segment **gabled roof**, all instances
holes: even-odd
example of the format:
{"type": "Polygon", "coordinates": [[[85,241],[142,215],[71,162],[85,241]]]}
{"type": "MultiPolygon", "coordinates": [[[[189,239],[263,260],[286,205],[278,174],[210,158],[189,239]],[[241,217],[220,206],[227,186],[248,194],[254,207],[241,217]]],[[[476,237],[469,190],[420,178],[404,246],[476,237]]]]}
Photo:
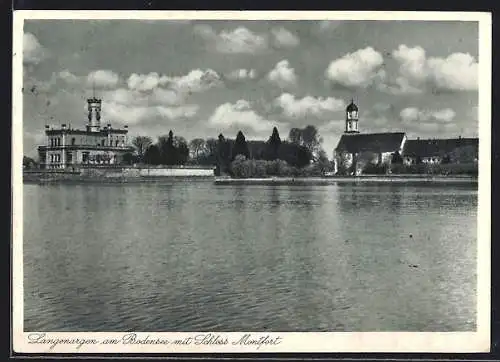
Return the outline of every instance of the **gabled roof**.
{"type": "Polygon", "coordinates": [[[396,132],[394,133],[382,133],[360,134],[343,134],[335,150],[338,152],[344,151],[349,153],[370,152],[382,153],[387,152],[393,152],[400,149],[403,140],[406,134],[402,132],[396,132]]]}
{"type": "Polygon", "coordinates": [[[404,147],[403,156],[417,157],[416,156],[424,157],[443,156],[452,152],[458,148],[469,146],[478,148],[479,138],[456,138],[454,139],[427,139],[407,140],[404,147]]]}

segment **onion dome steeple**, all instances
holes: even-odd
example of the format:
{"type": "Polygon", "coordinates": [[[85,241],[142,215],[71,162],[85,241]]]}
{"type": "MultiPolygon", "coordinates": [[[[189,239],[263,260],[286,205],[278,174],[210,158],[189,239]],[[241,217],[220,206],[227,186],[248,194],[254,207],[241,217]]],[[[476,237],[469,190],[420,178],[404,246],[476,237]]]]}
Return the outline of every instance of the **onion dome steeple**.
{"type": "Polygon", "coordinates": [[[347,107],[346,110],[346,122],[345,133],[359,133],[358,124],[358,107],[354,103],[352,99],[351,102],[347,107]]]}

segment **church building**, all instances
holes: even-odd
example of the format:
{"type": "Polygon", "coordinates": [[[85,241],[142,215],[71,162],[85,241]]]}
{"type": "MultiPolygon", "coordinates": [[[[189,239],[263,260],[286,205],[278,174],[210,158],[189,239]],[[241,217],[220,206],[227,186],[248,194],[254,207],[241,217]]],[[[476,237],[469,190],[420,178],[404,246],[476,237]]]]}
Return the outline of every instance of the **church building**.
{"type": "MultiPolygon", "coordinates": [[[[353,163],[359,164],[358,162],[378,164],[386,164],[391,162],[392,155],[397,152],[402,153],[404,148],[407,137],[404,132],[366,133],[360,133],[358,124],[359,122],[359,111],[357,106],[352,100],[346,109],[346,117],[344,134],[341,137],[337,146],[334,151],[335,167],[335,173],[339,172],[339,167],[348,168],[352,167],[353,163]]],[[[357,169],[353,171],[358,174],[362,171],[357,169]]]]}
{"type": "Polygon", "coordinates": [[[48,125],[45,126],[46,144],[38,147],[39,158],[41,168],[48,169],[58,169],[75,168],[88,166],[109,165],[121,163],[121,159],[124,154],[133,152],[134,148],[128,144],[128,128],[126,125],[123,129],[117,128],[113,128],[109,122],[105,127],[101,127],[101,108],[102,100],[95,97],[87,99],[88,111],[88,122],[85,129],[73,129],[71,125],[63,124],[57,128],[52,127],[48,125]]]}

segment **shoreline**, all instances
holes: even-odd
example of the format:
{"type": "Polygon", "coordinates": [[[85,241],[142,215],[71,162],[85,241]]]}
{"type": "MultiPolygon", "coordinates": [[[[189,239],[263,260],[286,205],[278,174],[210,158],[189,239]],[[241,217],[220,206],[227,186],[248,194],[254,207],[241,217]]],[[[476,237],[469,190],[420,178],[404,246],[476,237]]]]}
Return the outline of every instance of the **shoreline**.
{"type": "Polygon", "coordinates": [[[388,176],[366,175],[364,176],[347,176],[325,177],[294,177],[256,178],[243,178],[239,179],[233,178],[215,178],[214,183],[222,185],[227,184],[278,185],[309,185],[314,184],[316,185],[342,183],[439,183],[443,184],[450,183],[455,183],[478,184],[478,177],[468,176],[449,176],[427,175],[394,175],[388,176]]]}
{"type": "Polygon", "coordinates": [[[50,177],[46,178],[34,177],[27,177],[23,174],[23,184],[37,184],[41,185],[50,184],[133,184],[151,183],[172,182],[211,182],[217,185],[327,185],[339,183],[396,183],[401,184],[416,183],[463,184],[478,184],[478,178],[474,176],[464,175],[445,176],[441,175],[396,175],[384,176],[374,175],[352,176],[306,177],[280,177],[258,178],[237,178],[210,176],[146,176],[98,177],[74,175],[63,177],[50,177]]]}

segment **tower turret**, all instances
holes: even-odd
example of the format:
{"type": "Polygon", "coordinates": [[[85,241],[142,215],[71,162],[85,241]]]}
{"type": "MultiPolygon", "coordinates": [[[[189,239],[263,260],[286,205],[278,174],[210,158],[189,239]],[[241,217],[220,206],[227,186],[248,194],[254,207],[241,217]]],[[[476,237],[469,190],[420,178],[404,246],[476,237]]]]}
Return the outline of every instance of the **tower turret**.
{"type": "Polygon", "coordinates": [[[87,129],[92,132],[99,132],[100,130],[101,108],[101,103],[102,103],[101,99],[95,98],[97,97],[94,97],[87,99],[88,107],[88,122],[87,129]]]}
{"type": "Polygon", "coordinates": [[[347,107],[346,110],[346,122],[345,133],[359,133],[358,124],[358,116],[359,118],[358,111],[358,107],[354,103],[352,99],[351,102],[347,107]]]}

